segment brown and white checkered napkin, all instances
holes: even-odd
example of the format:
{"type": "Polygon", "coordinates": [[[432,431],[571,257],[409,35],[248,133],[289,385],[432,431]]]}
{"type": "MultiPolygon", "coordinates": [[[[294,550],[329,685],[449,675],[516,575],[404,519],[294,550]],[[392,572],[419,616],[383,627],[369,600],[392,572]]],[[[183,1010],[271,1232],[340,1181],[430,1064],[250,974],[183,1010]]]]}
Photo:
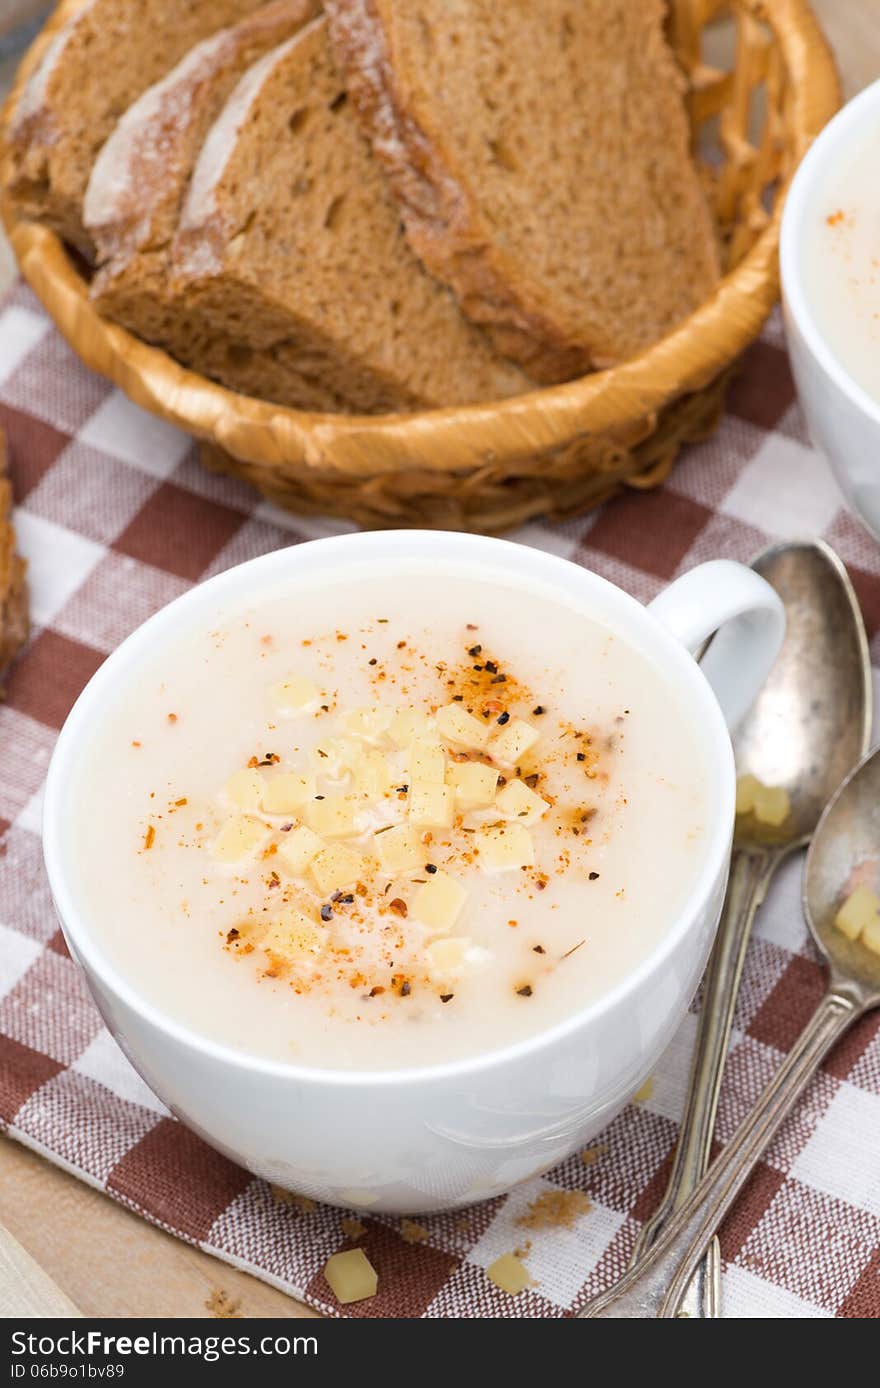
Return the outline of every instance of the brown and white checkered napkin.
{"type": "MultiPolygon", "coordinates": [[[[34,631],[0,709],[0,1118],[10,1134],[176,1234],[330,1313],[342,1313],[321,1273],[328,1255],[347,1244],[342,1210],[279,1201],[266,1185],[212,1151],[171,1117],[125,1060],[101,1022],[57,927],[42,865],[39,839],[41,787],[55,735],[81,686],[118,642],[153,611],[203,577],[279,546],[347,528],[287,517],[240,484],[204,472],[188,438],[143,413],[79,364],[27,290],[19,286],[0,306],[0,423],[9,433],[20,545],[30,561],[34,631]]],[[[567,1316],[623,1271],[638,1228],[665,1186],[697,1018],[692,1011],[659,1067],[649,1097],[621,1114],[591,1150],[499,1200],[423,1220],[424,1242],[406,1242],[395,1219],[365,1216],[363,1245],[380,1275],[378,1296],[343,1310],[357,1316],[567,1316]],[[500,1254],[523,1248],[534,1287],[513,1299],[492,1286],[483,1271],[500,1254]],[[564,1202],[561,1220],[543,1219],[542,1193],[579,1190],[588,1200],[564,1202]]],[[[751,353],[720,432],[684,457],[665,490],[627,495],[587,518],[558,525],[529,525],[517,537],[592,568],[646,601],[681,571],[712,556],[747,559],[775,538],[822,534],[849,565],[872,638],[880,627],[880,549],[845,511],[824,464],[810,447],[795,400],[777,320],[751,353]]],[[[828,1057],[808,1094],[770,1149],[722,1232],[725,1316],[880,1316],[880,1020],[865,1018],[828,1057]]],[[[800,860],[782,868],[759,918],[738,1009],[719,1118],[721,1143],[754,1100],[817,1003],[824,981],[806,937],[799,902],[800,860]]]]}

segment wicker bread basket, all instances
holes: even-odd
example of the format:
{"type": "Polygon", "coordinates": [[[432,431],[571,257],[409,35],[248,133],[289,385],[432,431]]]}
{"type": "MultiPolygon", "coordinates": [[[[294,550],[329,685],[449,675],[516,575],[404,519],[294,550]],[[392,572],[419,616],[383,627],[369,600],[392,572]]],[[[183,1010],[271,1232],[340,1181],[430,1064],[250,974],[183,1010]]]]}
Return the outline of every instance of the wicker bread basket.
{"type": "MultiPolygon", "coordinates": [[[[707,180],[724,247],[726,275],[715,295],[666,339],[620,367],[499,403],[377,418],[308,414],[237,395],[191,372],[95,314],[80,270],[57,238],[42,226],[5,219],[23,273],[66,337],[88,365],[112,380],[135,401],[202,440],[206,465],[241,476],[286,509],[342,515],[368,526],[401,524],[488,531],[506,529],[542,514],[560,517],[599,504],[624,486],[645,489],[663,482],[683,443],[704,437],[719,420],[728,381],[742,352],[758,333],[777,296],[777,256],[781,208],[787,183],[803,152],[840,103],[837,74],[826,43],[806,0],[670,0],[670,36],[687,78],[695,145],[707,156],[707,180]],[[728,71],[713,60],[718,24],[733,30],[723,48],[734,55],[728,71]]],[[[72,7],[62,4],[24,61],[23,79],[72,7]]]]}

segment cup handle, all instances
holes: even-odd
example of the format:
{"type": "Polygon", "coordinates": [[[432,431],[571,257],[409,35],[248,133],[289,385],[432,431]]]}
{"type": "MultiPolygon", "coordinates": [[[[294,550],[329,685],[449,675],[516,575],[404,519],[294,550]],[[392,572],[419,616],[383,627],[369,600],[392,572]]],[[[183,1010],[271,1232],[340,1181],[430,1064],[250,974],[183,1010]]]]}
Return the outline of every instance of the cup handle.
{"type": "Polygon", "coordinates": [[[695,656],[709,638],[713,638],[700,666],[714,692],[731,732],[745,715],[775,663],[785,635],[785,613],[783,603],[773,588],[752,569],[731,560],[715,560],[700,565],[678,578],[651,603],[648,610],[695,656]]]}

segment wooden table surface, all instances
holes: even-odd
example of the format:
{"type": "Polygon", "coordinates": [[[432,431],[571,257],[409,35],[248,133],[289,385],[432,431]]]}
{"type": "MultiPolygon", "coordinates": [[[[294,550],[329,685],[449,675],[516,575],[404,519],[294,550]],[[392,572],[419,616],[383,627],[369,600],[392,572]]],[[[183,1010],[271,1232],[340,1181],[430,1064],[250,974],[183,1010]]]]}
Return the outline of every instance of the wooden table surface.
{"type": "MultiPolygon", "coordinates": [[[[219,1292],[237,1304],[242,1317],[307,1317],[315,1314],[287,1296],[160,1231],[81,1182],[8,1139],[0,1137],[0,1220],[85,1315],[117,1317],[185,1316],[208,1317],[213,1314],[209,1304],[219,1292]]],[[[880,76],[880,0],[813,0],[837,53],[847,96],[880,76]]],[[[13,272],[10,254],[0,235],[0,291],[11,279],[13,272]]],[[[11,75],[11,64],[0,64],[0,98],[11,75]]]]}

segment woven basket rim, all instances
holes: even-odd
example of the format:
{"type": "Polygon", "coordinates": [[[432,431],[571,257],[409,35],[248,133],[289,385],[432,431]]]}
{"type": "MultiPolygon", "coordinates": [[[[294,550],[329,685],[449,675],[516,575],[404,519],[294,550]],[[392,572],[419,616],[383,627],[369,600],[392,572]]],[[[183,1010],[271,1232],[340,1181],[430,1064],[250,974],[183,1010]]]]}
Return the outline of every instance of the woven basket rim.
{"type": "MultiPolygon", "coordinates": [[[[807,148],[840,104],[839,78],[831,51],[807,0],[732,0],[732,7],[767,23],[777,38],[789,76],[792,166],[775,196],[772,217],[742,261],[724,276],[712,297],[663,339],[625,364],[504,400],[407,413],[372,416],[310,413],[241,395],[202,377],[98,314],[88,295],[88,288],[60,239],[43,225],[17,220],[5,197],[0,203],[1,214],[22,273],[70,343],[88,366],[109,378],[141,406],[247,462],[256,452],[262,462],[290,460],[349,473],[390,473],[404,466],[449,473],[565,446],[580,436],[625,428],[676,398],[705,386],[753,341],[778,295],[778,251],[782,211],[791,176],[807,148]]],[[[5,108],[11,111],[27,71],[71,11],[71,4],[61,4],[35,41],[5,108]]]]}

